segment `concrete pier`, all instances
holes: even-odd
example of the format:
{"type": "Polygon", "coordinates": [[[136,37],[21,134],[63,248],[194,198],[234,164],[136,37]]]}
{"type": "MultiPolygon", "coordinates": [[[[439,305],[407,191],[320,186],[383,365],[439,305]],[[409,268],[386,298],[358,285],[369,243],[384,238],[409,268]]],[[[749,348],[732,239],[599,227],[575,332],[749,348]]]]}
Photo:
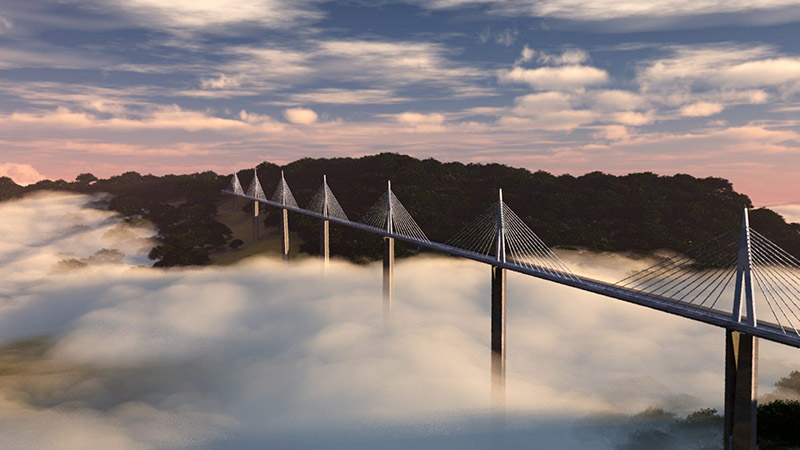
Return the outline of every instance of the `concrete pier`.
{"type": "Polygon", "coordinates": [[[281,227],[282,236],[281,247],[282,257],[284,261],[288,261],[289,257],[289,244],[290,246],[289,237],[288,210],[283,209],[281,210],[282,214],[281,227]]]}
{"type": "Polygon", "coordinates": [[[388,237],[384,239],[383,279],[384,319],[388,321],[391,316],[391,311],[393,303],[393,289],[394,251],[394,239],[388,237]]]}
{"type": "Polygon", "coordinates": [[[330,253],[329,226],[329,220],[322,220],[321,237],[321,254],[323,258],[323,263],[325,268],[329,267],[330,253]]]}
{"type": "Polygon", "coordinates": [[[758,338],[753,336],[730,330],[726,330],[725,387],[724,442],[724,450],[756,450],[757,406],[757,376],[758,338]]]}
{"type": "Polygon", "coordinates": [[[504,409],[505,401],[506,355],[505,337],[506,337],[505,323],[506,301],[506,269],[492,266],[491,271],[491,358],[492,384],[492,404],[495,409],[504,409]]]}
{"type": "Polygon", "coordinates": [[[256,241],[259,239],[259,206],[260,206],[259,202],[254,202],[253,221],[253,240],[256,241]]]}

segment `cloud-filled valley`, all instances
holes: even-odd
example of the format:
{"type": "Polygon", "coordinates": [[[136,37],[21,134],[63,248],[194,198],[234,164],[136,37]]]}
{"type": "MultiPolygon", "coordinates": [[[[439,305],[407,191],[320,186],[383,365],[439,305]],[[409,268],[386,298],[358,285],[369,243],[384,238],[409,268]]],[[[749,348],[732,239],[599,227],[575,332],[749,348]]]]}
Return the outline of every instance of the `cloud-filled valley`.
{"type": "MultiPolygon", "coordinates": [[[[152,231],[141,224],[123,224],[119,217],[91,206],[102,199],[68,194],[45,194],[0,204],[0,274],[4,280],[0,298],[0,433],[13,449],[311,448],[352,447],[486,448],[492,440],[490,412],[488,268],[476,263],[443,257],[416,257],[399,261],[396,272],[396,305],[390,324],[383,322],[379,266],[334,262],[325,276],[317,259],[287,263],[258,257],[233,266],[159,270],[142,267],[152,231]]],[[[510,273],[508,297],[508,443],[535,440],[551,447],[612,449],[625,435],[629,426],[608,417],[636,413],[652,405],[684,414],[703,407],[722,407],[724,331],[712,327],[510,273]],[[599,431],[594,420],[607,420],[614,425],[599,431]]],[[[612,281],[649,261],[617,255],[562,252],[562,256],[577,272],[612,281]]],[[[761,344],[760,393],[769,393],[774,382],[800,364],[800,355],[794,349],[765,342],[761,344]]]]}

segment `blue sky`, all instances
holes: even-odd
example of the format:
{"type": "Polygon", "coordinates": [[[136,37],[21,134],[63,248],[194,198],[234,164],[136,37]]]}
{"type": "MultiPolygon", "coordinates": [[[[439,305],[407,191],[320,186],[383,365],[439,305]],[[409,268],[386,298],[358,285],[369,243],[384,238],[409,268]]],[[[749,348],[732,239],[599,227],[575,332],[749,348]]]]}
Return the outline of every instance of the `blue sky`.
{"type": "Polygon", "coordinates": [[[354,156],[390,150],[446,160],[497,162],[560,173],[649,171],[726,177],[761,205],[800,201],[800,2],[787,0],[642,2],[630,0],[520,0],[356,1],[108,0],[0,1],[0,172],[26,183],[42,177],[72,178],[81,172],[109,175],[129,170],[162,174],[211,169],[226,172],[265,160],[284,162],[307,156],[354,156]]]}

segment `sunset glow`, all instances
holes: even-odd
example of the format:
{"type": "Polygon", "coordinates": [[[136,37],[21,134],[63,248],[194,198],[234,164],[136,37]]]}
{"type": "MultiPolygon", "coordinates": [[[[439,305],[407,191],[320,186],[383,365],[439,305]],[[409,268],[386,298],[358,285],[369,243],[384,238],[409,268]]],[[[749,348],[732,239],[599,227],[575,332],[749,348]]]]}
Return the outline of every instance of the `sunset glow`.
{"type": "Polygon", "coordinates": [[[383,2],[257,1],[72,0],[64,2],[6,2],[0,13],[0,173],[26,184],[42,178],[73,178],[82,171],[107,176],[130,170],[158,174],[213,170],[225,173],[266,160],[283,164],[305,156],[353,156],[388,151],[452,161],[495,162],[558,173],[649,171],[725,177],[760,205],[800,201],[800,125],[800,8],[795,1],[720,2],[716,1],[672,2],[505,1],[473,0],[383,2]]]}

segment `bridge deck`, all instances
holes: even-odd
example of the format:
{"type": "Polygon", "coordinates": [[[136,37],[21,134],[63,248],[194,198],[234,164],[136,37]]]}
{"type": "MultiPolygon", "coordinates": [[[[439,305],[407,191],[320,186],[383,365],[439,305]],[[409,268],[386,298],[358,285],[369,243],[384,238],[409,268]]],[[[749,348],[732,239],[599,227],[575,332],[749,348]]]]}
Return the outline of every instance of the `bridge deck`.
{"type": "Polygon", "coordinates": [[[800,348],[800,336],[786,333],[777,325],[760,319],[755,326],[734,320],[728,312],[715,309],[709,309],[659,296],[627,289],[601,281],[570,274],[561,274],[557,272],[522,266],[511,262],[500,262],[495,258],[442,243],[414,238],[362,223],[325,215],[301,208],[255,197],[225,190],[224,193],[316,218],[385,237],[390,237],[397,240],[453,256],[460,257],[491,265],[505,268],[509,270],[635,304],[716,326],[753,335],[768,340],[795,347],[800,348]]]}

